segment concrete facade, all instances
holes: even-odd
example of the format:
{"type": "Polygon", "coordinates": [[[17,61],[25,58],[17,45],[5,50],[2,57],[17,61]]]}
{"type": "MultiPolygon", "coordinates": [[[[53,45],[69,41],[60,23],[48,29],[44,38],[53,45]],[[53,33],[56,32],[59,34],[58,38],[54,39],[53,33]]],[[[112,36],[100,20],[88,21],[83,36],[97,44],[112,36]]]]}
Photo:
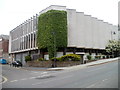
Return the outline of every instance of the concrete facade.
{"type": "MultiPolygon", "coordinates": [[[[14,60],[22,60],[23,63],[25,63],[24,60],[24,56],[29,55],[27,54],[32,53],[33,57],[32,55],[33,58],[38,55],[39,57],[39,52],[40,54],[41,50],[39,51],[36,45],[36,35],[37,31],[38,17],[39,15],[52,9],[57,10],[63,10],[67,12],[67,16],[68,32],[68,43],[67,48],[63,50],[59,50],[57,54],[58,57],[63,55],[63,54],[74,53],[82,55],[86,55],[90,53],[90,54],[94,56],[98,54],[102,54],[100,53],[105,50],[105,46],[106,46],[109,40],[118,40],[118,27],[113,25],[98,19],[89,15],[87,15],[82,12],[78,12],[74,9],[68,9],[64,6],[57,6],[53,5],[43,10],[38,14],[37,14],[15,28],[11,31],[10,30],[9,47],[9,52],[14,60]],[[64,52],[65,50],[65,53],[64,52]]],[[[45,53],[43,57],[47,59],[49,58],[48,53],[45,53]]]]}
{"type": "Polygon", "coordinates": [[[105,47],[107,44],[109,40],[118,40],[118,27],[103,21],[96,18],[92,17],[89,15],[85,15],[84,13],[76,12],[77,11],[70,9],[72,10],[68,9],[70,10],[67,10],[68,16],[68,47],[75,47],[84,48],[101,49],[105,49],[105,47]]]}
{"type": "Polygon", "coordinates": [[[119,0],[118,7],[118,26],[119,24],[118,32],[118,37],[120,42],[120,2],[119,0]]]}

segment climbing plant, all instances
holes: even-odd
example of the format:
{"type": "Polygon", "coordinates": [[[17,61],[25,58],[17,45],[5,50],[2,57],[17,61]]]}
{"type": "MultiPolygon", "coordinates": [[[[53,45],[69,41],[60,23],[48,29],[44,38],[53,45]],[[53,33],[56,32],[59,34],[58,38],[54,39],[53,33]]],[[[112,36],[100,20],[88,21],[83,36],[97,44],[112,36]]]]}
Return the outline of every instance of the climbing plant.
{"type": "Polygon", "coordinates": [[[55,57],[56,55],[57,48],[62,47],[67,47],[67,13],[66,11],[54,10],[50,10],[40,15],[38,19],[38,25],[37,40],[37,45],[39,49],[42,49],[47,48],[49,54],[49,58],[55,57]]]}

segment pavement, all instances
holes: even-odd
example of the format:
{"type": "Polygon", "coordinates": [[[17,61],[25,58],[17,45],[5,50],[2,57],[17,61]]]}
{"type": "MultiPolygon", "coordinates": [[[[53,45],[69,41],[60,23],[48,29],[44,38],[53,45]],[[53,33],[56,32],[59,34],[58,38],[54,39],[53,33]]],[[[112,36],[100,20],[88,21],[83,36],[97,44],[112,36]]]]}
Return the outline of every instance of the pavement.
{"type": "Polygon", "coordinates": [[[63,67],[47,68],[35,67],[22,67],[22,69],[34,71],[54,71],[65,70],[76,69],[85,68],[85,67],[97,65],[106,63],[116,61],[119,59],[117,58],[111,58],[109,59],[103,59],[91,62],[85,64],[75,65],[77,66],[63,67]]]}

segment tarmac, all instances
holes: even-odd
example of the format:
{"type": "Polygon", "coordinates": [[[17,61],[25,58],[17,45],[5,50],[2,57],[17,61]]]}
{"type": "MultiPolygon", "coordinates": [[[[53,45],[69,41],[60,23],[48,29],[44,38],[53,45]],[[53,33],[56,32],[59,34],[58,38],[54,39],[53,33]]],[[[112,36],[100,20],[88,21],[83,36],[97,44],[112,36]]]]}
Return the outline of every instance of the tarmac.
{"type": "MultiPolygon", "coordinates": [[[[33,71],[55,71],[64,70],[68,70],[79,69],[84,68],[90,66],[98,65],[110,62],[117,61],[118,61],[119,58],[120,60],[120,57],[118,58],[104,59],[99,60],[91,62],[85,64],[75,65],[77,66],[63,67],[47,68],[35,67],[22,67],[21,69],[33,71]]],[[[5,82],[6,78],[1,75],[0,76],[0,85],[5,82]]]]}

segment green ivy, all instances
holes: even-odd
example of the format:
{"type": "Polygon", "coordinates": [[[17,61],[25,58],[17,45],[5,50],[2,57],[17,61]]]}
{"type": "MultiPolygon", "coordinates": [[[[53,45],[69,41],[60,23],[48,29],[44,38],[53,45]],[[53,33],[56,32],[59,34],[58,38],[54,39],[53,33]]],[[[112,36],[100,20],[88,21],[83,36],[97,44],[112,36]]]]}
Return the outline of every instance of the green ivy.
{"type": "Polygon", "coordinates": [[[37,40],[37,45],[39,49],[42,49],[47,48],[49,54],[49,58],[55,57],[57,50],[57,48],[62,47],[67,47],[67,13],[66,11],[54,10],[51,10],[47,11],[47,12],[40,15],[38,19],[38,25],[37,40]]]}

